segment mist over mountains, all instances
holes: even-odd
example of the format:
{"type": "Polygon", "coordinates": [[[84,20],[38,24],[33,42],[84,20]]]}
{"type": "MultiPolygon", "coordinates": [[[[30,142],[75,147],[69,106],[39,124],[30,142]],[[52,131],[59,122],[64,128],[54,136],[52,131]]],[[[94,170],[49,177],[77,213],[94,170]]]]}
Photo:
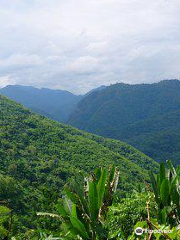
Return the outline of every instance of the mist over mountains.
{"type": "Polygon", "coordinates": [[[97,89],[93,89],[89,92],[84,95],[76,95],[68,91],[64,90],[54,90],[46,88],[41,88],[41,89],[30,86],[14,85],[9,85],[5,87],[0,89],[0,93],[8,97],[13,100],[22,104],[26,107],[37,113],[58,121],[63,123],[67,122],[68,119],[75,109],[78,102],[84,97],[92,93],[92,92],[101,90],[105,88],[105,86],[101,86],[97,89]]]}
{"type": "Polygon", "coordinates": [[[65,122],[73,111],[74,110],[77,103],[82,97],[83,96],[77,96],[67,91],[59,90],[53,90],[45,88],[40,89],[30,86],[13,85],[9,85],[1,89],[0,88],[0,93],[12,99],[13,100],[22,104],[26,107],[37,113],[58,121],[63,122],[65,122]]]}

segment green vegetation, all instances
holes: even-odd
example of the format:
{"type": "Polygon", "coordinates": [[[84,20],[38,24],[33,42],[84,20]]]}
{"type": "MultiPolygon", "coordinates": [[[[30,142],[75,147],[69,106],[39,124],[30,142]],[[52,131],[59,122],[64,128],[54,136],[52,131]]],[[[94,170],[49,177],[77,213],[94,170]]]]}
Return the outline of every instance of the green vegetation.
{"type": "Polygon", "coordinates": [[[174,168],[170,161],[167,161],[168,167],[168,172],[166,172],[164,164],[160,164],[160,171],[155,180],[155,178],[153,173],[151,173],[151,179],[154,195],[155,193],[155,200],[157,204],[158,208],[158,220],[161,224],[165,224],[167,223],[172,226],[177,226],[180,220],[180,184],[179,180],[180,170],[180,166],[178,166],[177,170],[175,169],[174,168]]]}
{"type": "Polygon", "coordinates": [[[121,235],[125,237],[127,237],[132,234],[132,230],[136,224],[140,219],[144,221],[147,217],[147,212],[146,207],[148,199],[151,198],[151,208],[154,212],[155,205],[153,201],[153,197],[152,193],[147,193],[146,189],[142,189],[139,193],[139,191],[133,191],[133,192],[126,195],[126,197],[120,198],[113,205],[110,209],[109,214],[110,223],[109,224],[110,234],[115,237],[116,236],[121,235]]]}
{"type": "Polygon", "coordinates": [[[78,96],[66,91],[45,89],[47,88],[38,89],[31,87],[17,85],[13,86],[8,86],[0,90],[0,93],[22,104],[35,112],[63,123],[67,123],[82,130],[103,136],[109,138],[121,140],[137,148],[158,162],[171,158],[174,165],[180,164],[180,113],[180,81],[176,80],[166,80],[155,84],[142,84],[132,85],[120,83],[112,85],[108,87],[102,86],[89,92],[83,96],[78,96]]]}
{"type": "Polygon", "coordinates": [[[121,199],[118,203],[114,203],[114,206],[111,207],[109,215],[110,217],[109,219],[111,232],[114,237],[116,237],[112,239],[118,239],[117,236],[121,236],[120,239],[124,239],[133,240],[138,238],[134,232],[132,235],[132,229],[139,227],[150,230],[167,230],[162,233],[148,233],[144,232],[138,239],[167,239],[173,240],[174,239],[179,240],[180,238],[179,222],[180,210],[180,166],[178,166],[176,170],[168,159],[167,164],[168,169],[165,169],[164,163],[160,163],[160,168],[158,173],[155,177],[153,173],[150,173],[151,179],[150,187],[147,183],[145,186],[145,189],[141,189],[132,193],[125,198],[121,199]],[[118,230],[118,225],[120,227],[118,230]]]}
{"type": "MultiPolygon", "coordinates": [[[[11,227],[10,224],[11,226],[11,212],[8,208],[4,206],[0,206],[0,235],[1,239],[3,236],[3,238],[9,235],[9,231],[11,227]]],[[[3,204],[3,202],[0,203],[3,204]]]]}
{"type": "Polygon", "coordinates": [[[75,175],[80,172],[85,175],[90,172],[95,168],[101,166],[108,166],[114,164],[120,168],[120,184],[118,189],[124,196],[126,191],[129,191],[145,180],[149,181],[148,170],[157,171],[158,165],[153,160],[134,148],[119,141],[107,139],[83,132],[68,126],[63,125],[33,113],[20,105],[0,95],[0,201],[7,201],[9,209],[13,209],[13,227],[11,233],[15,235],[18,240],[27,239],[31,237],[36,231],[43,232],[48,235],[58,235],[57,231],[59,224],[56,220],[50,221],[42,216],[37,218],[36,212],[55,212],[54,206],[63,195],[63,187],[65,183],[70,182],[75,175]]]}
{"type": "Polygon", "coordinates": [[[66,236],[66,239],[89,239],[94,240],[98,239],[105,240],[108,238],[108,231],[105,224],[107,220],[107,215],[109,207],[112,205],[114,192],[116,191],[119,176],[119,172],[115,168],[115,166],[111,167],[108,172],[108,168],[103,169],[97,168],[94,173],[90,178],[84,178],[84,185],[81,186],[82,182],[76,179],[71,187],[71,190],[67,188],[65,190],[66,195],[63,201],[63,205],[57,205],[57,209],[61,215],[55,215],[44,213],[38,213],[38,215],[49,215],[52,217],[56,217],[62,220],[63,224],[62,237],[66,236]]]}
{"type": "Polygon", "coordinates": [[[114,201],[113,201],[118,179],[118,171],[113,167],[103,169],[96,169],[89,179],[85,178],[84,180],[84,184],[76,180],[71,189],[65,187],[65,196],[63,200],[63,205],[57,205],[57,209],[60,215],[43,213],[37,214],[58,218],[62,224],[61,225],[60,234],[63,240],[73,239],[90,240],[111,240],[115,239],[128,240],[142,239],[147,240],[161,239],[178,240],[180,239],[179,221],[180,199],[180,190],[179,186],[180,182],[180,168],[175,169],[169,160],[168,162],[167,160],[168,170],[165,169],[165,165],[162,162],[157,178],[151,172],[151,186],[146,184],[145,188],[130,194],[125,198],[122,199],[118,198],[114,201]],[[144,229],[141,235],[137,236],[135,229],[140,227],[144,229]]]}
{"type": "Polygon", "coordinates": [[[101,135],[105,137],[117,139],[124,141],[136,147],[146,154],[159,162],[171,158],[174,164],[176,165],[180,164],[180,115],[180,81],[176,80],[171,80],[169,81],[163,81],[156,84],[141,84],[135,85],[123,84],[123,83],[112,85],[98,92],[94,92],[84,98],[78,103],[76,111],[73,113],[68,122],[71,125],[86,131],[101,135]]]}

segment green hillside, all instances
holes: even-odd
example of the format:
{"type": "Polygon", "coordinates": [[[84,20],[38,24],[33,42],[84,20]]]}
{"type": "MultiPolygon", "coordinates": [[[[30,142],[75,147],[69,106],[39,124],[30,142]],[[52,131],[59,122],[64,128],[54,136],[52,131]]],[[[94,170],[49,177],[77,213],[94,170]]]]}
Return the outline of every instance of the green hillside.
{"type": "Polygon", "coordinates": [[[139,183],[148,178],[147,170],[151,170],[156,171],[158,166],[153,160],[134,148],[120,141],[107,139],[83,132],[74,128],[58,123],[41,116],[35,114],[3,96],[0,95],[0,191],[0,201],[6,200],[17,215],[17,222],[23,222],[23,228],[21,223],[14,231],[24,231],[28,228],[32,228],[36,226],[37,222],[35,215],[35,211],[46,211],[51,210],[59,197],[61,197],[62,188],[67,181],[75,174],[80,171],[85,173],[89,172],[97,166],[103,166],[115,163],[120,168],[120,183],[119,188],[127,191],[139,183]]]}
{"type": "Polygon", "coordinates": [[[164,160],[171,158],[174,163],[176,164],[180,163],[180,146],[179,142],[180,130],[180,81],[176,80],[167,80],[154,84],[139,84],[135,85],[123,84],[118,84],[112,85],[101,91],[91,94],[80,101],[75,112],[74,112],[69,120],[69,124],[86,131],[98,134],[102,136],[122,140],[136,147],[157,161],[164,160]]]}

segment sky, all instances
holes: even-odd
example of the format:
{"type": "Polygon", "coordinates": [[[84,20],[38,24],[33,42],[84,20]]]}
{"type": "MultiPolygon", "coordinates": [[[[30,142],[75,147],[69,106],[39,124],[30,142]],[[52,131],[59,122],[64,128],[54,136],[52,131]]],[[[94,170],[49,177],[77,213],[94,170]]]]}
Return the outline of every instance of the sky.
{"type": "Polygon", "coordinates": [[[156,82],[165,79],[180,78],[180,0],[0,0],[0,88],[10,84],[31,85],[37,87],[44,87],[54,89],[64,89],[76,93],[84,93],[101,85],[108,85],[118,82],[133,83],[147,83],[156,82]]]}

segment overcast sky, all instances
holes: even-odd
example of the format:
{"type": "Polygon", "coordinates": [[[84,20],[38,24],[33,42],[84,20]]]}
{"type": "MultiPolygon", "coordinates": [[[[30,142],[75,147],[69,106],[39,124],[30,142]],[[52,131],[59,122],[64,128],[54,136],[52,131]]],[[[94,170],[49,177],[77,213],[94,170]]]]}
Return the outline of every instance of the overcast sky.
{"type": "Polygon", "coordinates": [[[162,79],[175,78],[180,78],[180,0],[0,0],[0,87],[4,86],[8,84],[13,84],[32,85],[36,87],[46,87],[54,89],[65,89],[77,93],[82,93],[103,84],[108,85],[112,83],[121,82],[131,83],[154,82],[162,79]]]}

